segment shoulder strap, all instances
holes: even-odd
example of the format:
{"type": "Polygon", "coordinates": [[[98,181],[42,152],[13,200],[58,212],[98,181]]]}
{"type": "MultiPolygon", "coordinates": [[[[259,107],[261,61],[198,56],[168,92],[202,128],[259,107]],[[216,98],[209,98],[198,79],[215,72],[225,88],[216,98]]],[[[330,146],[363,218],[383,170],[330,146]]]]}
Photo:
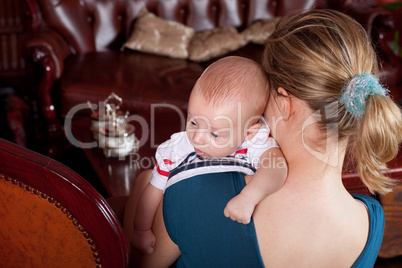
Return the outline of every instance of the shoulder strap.
{"type": "Polygon", "coordinates": [[[382,242],[384,231],[385,221],[385,217],[383,209],[380,203],[374,198],[366,195],[360,194],[354,194],[353,197],[358,200],[363,202],[366,206],[368,210],[369,218],[369,233],[367,242],[365,247],[363,251],[352,267],[355,268],[360,268],[373,267],[378,255],[382,242]]]}

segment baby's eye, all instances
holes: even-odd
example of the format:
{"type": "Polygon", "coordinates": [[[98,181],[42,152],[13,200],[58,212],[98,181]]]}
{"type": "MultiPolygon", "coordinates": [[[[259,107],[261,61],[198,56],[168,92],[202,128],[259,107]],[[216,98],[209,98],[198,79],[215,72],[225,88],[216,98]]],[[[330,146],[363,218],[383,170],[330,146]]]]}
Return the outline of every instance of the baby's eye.
{"type": "Polygon", "coordinates": [[[217,138],[218,136],[218,135],[212,132],[210,133],[213,138],[217,138]]]}
{"type": "Polygon", "coordinates": [[[190,123],[192,126],[196,126],[196,123],[194,121],[190,121],[190,123]]]}

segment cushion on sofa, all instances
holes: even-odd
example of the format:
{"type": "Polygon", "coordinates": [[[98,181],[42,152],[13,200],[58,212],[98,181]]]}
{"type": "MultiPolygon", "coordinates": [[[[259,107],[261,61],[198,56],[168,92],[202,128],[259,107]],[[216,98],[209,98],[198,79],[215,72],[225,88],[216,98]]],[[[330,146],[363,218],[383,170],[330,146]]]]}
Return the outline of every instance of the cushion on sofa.
{"type": "Polygon", "coordinates": [[[122,49],[127,48],[134,50],[161,55],[168,56],[174,58],[184,59],[188,58],[188,46],[190,41],[194,34],[194,29],[173,21],[165,20],[158,17],[144,8],[140,13],[134,25],[133,31],[127,41],[122,45],[122,49]]]}
{"type": "Polygon", "coordinates": [[[276,18],[258,20],[254,22],[244,30],[241,33],[247,41],[247,42],[251,42],[257,44],[264,44],[267,38],[272,34],[275,29],[276,25],[280,18],[281,17],[274,17],[276,18]]]}
{"type": "Polygon", "coordinates": [[[238,49],[247,44],[247,40],[233,27],[225,27],[221,28],[216,28],[199,32],[196,33],[192,39],[189,46],[189,59],[193,61],[199,62],[206,61],[215,57],[218,57],[238,49]]]}

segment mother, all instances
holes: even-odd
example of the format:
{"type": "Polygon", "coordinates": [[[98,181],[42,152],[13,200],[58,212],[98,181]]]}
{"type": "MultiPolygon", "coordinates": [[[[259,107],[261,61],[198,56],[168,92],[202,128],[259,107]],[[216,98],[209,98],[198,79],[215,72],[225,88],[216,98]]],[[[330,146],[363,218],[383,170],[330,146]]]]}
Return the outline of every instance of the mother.
{"type": "MultiPolygon", "coordinates": [[[[359,175],[372,193],[382,194],[389,191],[393,182],[379,172],[397,153],[402,136],[402,118],[400,108],[386,95],[387,91],[378,84],[376,56],[365,30],[355,21],[346,15],[330,10],[313,10],[306,13],[284,17],[279,23],[276,30],[267,41],[262,62],[268,76],[272,93],[265,114],[274,136],[288,161],[289,171],[287,181],[281,190],[263,200],[255,209],[252,224],[242,225],[225,218],[222,212],[225,203],[240,190],[249,179],[237,173],[210,174],[191,178],[177,187],[171,187],[166,191],[162,215],[162,207],[154,223],[154,231],[158,240],[154,255],[136,255],[135,263],[150,267],[169,266],[178,258],[177,266],[200,267],[337,267],[369,267],[373,266],[381,244],[384,222],[383,212],[378,202],[373,198],[361,195],[351,196],[342,184],[341,174],[346,151],[356,158],[359,175]]],[[[128,238],[130,236],[135,204],[148,175],[143,173],[138,179],[127,206],[125,223],[128,238]]]]}

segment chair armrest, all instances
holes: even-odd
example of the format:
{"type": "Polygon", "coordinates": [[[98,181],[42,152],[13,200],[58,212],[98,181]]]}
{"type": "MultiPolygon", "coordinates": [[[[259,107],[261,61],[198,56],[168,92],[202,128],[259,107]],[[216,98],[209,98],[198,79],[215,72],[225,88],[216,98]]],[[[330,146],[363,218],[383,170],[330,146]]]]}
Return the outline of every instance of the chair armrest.
{"type": "Polygon", "coordinates": [[[38,87],[35,93],[41,113],[47,124],[48,130],[52,132],[59,130],[59,125],[56,118],[56,114],[51,95],[51,90],[56,80],[59,79],[63,72],[64,68],[64,62],[73,52],[68,45],[60,35],[53,31],[48,31],[44,32],[38,31],[27,33],[23,47],[23,55],[27,62],[34,62],[41,67],[38,87]]]}
{"type": "Polygon", "coordinates": [[[54,73],[56,79],[60,77],[64,69],[64,62],[72,53],[72,52],[69,46],[60,35],[53,31],[47,31],[45,32],[33,32],[28,34],[25,41],[24,45],[23,50],[24,57],[28,59],[38,63],[44,66],[53,69],[51,70],[47,70],[54,73]],[[48,60],[44,58],[49,58],[52,62],[51,66],[46,66],[45,62],[48,60]]]}

